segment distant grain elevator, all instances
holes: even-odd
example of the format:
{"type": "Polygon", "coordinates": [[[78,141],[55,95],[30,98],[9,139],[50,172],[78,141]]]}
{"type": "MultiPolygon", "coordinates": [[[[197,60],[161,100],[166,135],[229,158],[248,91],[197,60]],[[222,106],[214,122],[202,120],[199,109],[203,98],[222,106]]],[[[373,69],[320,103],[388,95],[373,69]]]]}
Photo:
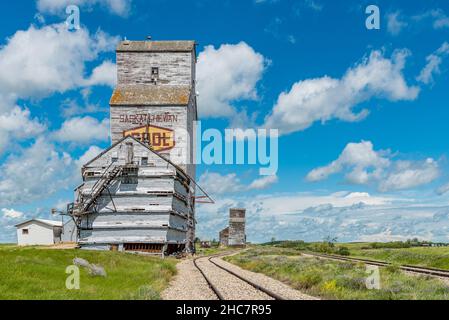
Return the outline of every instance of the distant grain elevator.
{"type": "Polygon", "coordinates": [[[221,246],[231,246],[242,247],[246,245],[246,233],[245,229],[246,215],[246,209],[230,209],[229,216],[229,226],[219,232],[219,242],[221,246]]]}
{"type": "Polygon", "coordinates": [[[229,232],[229,246],[245,246],[246,242],[245,226],[245,222],[246,210],[244,209],[230,209],[229,232]]]}
{"type": "Polygon", "coordinates": [[[133,251],[162,254],[169,254],[183,250],[192,250],[195,236],[195,197],[194,132],[194,122],[197,118],[197,104],[195,90],[196,49],[194,41],[122,41],[117,48],[118,82],[110,101],[111,132],[112,146],[85,165],[82,170],[83,183],[76,191],[76,200],[68,210],[78,224],[78,244],[83,248],[106,250],[133,251]]]}

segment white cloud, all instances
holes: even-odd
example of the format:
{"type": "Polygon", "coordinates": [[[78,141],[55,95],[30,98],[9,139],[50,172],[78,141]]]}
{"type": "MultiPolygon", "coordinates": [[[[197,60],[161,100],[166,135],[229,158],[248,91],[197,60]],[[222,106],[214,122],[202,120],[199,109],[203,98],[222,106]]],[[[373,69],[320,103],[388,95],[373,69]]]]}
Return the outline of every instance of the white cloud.
{"type": "Polygon", "coordinates": [[[77,99],[72,98],[68,98],[64,100],[61,104],[61,112],[63,117],[66,118],[72,117],[78,115],[100,113],[109,113],[109,107],[102,107],[99,103],[90,103],[90,96],[92,91],[90,87],[85,88],[81,89],[82,103],[79,103],[77,99]]]}
{"type": "Polygon", "coordinates": [[[449,190],[449,183],[447,183],[443,185],[438,188],[436,192],[438,193],[436,194],[442,195],[448,192],[449,190]]]}
{"type": "Polygon", "coordinates": [[[380,182],[379,189],[382,191],[397,190],[408,189],[430,183],[440,176],[440,172],[438,164],[435,160],[429,158],[421,162],[401,161],[397,161],[393,170],[385,179],[380,182]]]}
{"type": "Polygon", "coordinates": [[[360,235],[358,239],[357,240],[361,242],[382,242],[401,241],[405,241],[409,239],[419,238],[422,240],[429,240],[426,236],[425,238],[414,235],[410,235],[392,234],[392,233],[391,229],[387,228],[386,228],[380,232],[375,234],[365,235],[360,235]]]}
{"type": "MultiPolygon", "coordinates": [[[[76,32],[69,32],[63,23],[36,28],[33,24],[28,30],[16,32],[0,50],[0,92],[5,95],[9,95],[15,98],[35,98],[44,97],[57,92],[64,92],[84,85],[85,62],[97,59],[100,53],[113,50],[118,39],[99,30],[96,34],[92,35],[85,29],[81,29],[76,32]]],[[[107,68],[106,64],[101,68],[107,68]]]]}
{"type": "Polygon", "coordinates": [[[223,44],[217,50],[212,46],[206,46],[203,52],[199,54],[197,66],[197,88],[199,92],[199,111],[202,116],[211,117],[232,117],[236,112],[233,102],[244,99],[253,100],[258,99],[256,86],[261,78],[267,64],[267,62],[262,55],[254,51],[255,50],[243,41],[235,45],[223,44]]]}
{"type": "MultiPolygon", "coordinates": [[[[296,193],[280,195],[276,194],[262,195],[249,197],[242,193],[238,196],[215,198],[215,204],[209,205],[202,205],[197,208],[198,229],[197,230],[199,237],[218,238],[218,230],[226,226],[230,207],[242,207],[247,209],[247,228],[248,240],[256,242],[267,241],[272,237],[279,239],[299,239],[319,241],[330,234],[340,236],[344,235],[347,240],[354,240],[361,234],[377,233],[380,229],[364,225],[375,221],[379,214],[375,211],[381,208],[387,208],[400,199],[384,196],[374,196],[364,193],[339,192],[332,194],[296,193]]],[[[392,220],[391,214],[387,211],[381,213],[383,220],[392,220]]]]}
{"type": "Polygon", "coordinates": [[[89,148],[79,159],[75,160],[76,168],[77,172],[78,171],[86,164],[97,156],[102,152],[104,151],[103,149],[97,146],[90,146],[89,148]]]}
{"type": "Polygon", "coordinates": [[[218,174],[220,173],[206,171],[199,179],[199,184],[209,195],[237,192],[242,190],[242,186],[240,180],[235,173],[224,175],[218,174]]]}
{"type": "Polygon", "coordinates": [[[112,63],[111,61],[107,60],[100,65],[93,69],[92,74],[86,81],[85,84],[89,86],[98,85],[104,85],[112,87],[115,87],[117,80],[117,73],[116,64],[112,63]]]}
{"type": "Polygon", "coordinates": [[[51,143],[43,138],[38,138],[34,144],[28,148],[22,150],[19,154],[9,156],[5,162],[0,167],[0,206],[21,205],[27,204],[39,199],[45,199],[56,192],[72,187],[81,181],[81,176],[79,170],[83,164],[95,156],[102,149],[92,146],[78,159],[74,159],[67,153],[57,151],[51,143]]]}
{"type": "Polygon", "coordinates": [[[23,109],[17,106],[15,106],[12,110],[1,113],[0,111],[0,154],[11,143],[11,139],[33,139],[37,135],[45,131],[46,127],[36,119],[32,119],[30,115],[30,111],[27,109],[23,109]]]}
{"type": "Polygon", "coordinates": [[[372,196],[368,193],[362,192],[348,192],[342,191],[329,194],[322,195],[310,193],[301,193],[290,195],[281,196],[263,197],[264,209],[264,214],[281,213],[293,213],[315,207],[331,205],[333,207],[347,207],[356,206],[362,203],[365,205],[370,206],[385,205],[390,204],[396,200],[394,197],[372,196]]]}
{"type": "Polygon", "coordinates": [[[40,137],[30,148],[26,149],[18,156],[10,156],[0,168],[2,173],[0,180],[0,204],[5,205],[29,203],[32,201],[48,195],[66,187],[73,182],[73,174],[67,175],[68,169],[72,164],[72,159],[67,153],[59,153],[54,150],[53,146],[40,137]]]}
{"type": "Polygon", "coordinates": [[[54,133],[54,136],[56,140],[64,142],[85,143],[90,143],[96,141],[106,141],[109,136],[109,119],[105,119],[101,122],[95,118],[88,116],[83,117],[77,117],[69,119],[64,122],[59,130],[54,133]]]}
{"type": "Polygon", "coordinates": [[[366,240],[371,241],[385,241],[397,239],[403,240],[415,237],[434,241],[447,242],[449,238],[449,207],[428,202],[428,197],[403,199],[385,195],[372,195],[362,192],[340,192],[329,194],[321,193],[308,193],[274,194],[251,197],[244,194],[236,196],[215,199],[216,203],[212,205],[202,205],[197,208],[198,227],[197,232],[200,238],[209,239],[218,238],[218,232],[228,224],[229,207],[242,207],[247,209],[247,231],[248,241],[255,242],[269,241],[271,237],[282,239],[313,241],[320,241],[329,235],[337,237],[339,241],[345,242],[366,240]]]}
{"type": "Polygon", "coordinates": [[[99,113],[107,113],[109,109],[103,108],[98,104],[94,104],[90,103],[86,99],[83,104],[78,103],[78,101],[74,99],[67,99],[62,102],[61,107],[61,113],[64,118],[72,117],[78,115],[90,114],[99,113]]]}
{"type": "Polygon", "coordinates": [[[429,158],[424,161],[416,161],[392,160],[392,154],[388,151],[374,151],[373,144],[369,141],[363,141],[359,143],[349,143],[337,159],[328,165],[314,169],[306,176],[307,180],[313,182],[327,179],[330,176],[345,171],[346,173],[345,177],[348,182],[355,184],[367,184],[371,182],[376,183],[380,191],[384,192],[392,190],[400,190],[407,189],[427,184],[433,181],[439,177],[440,173],[438,162],[429,158]]]}
{"type": "Polygon", "coordinates": [[[131,0],[37,0],[37,7],[40,12],[59,15],[65,15],[65,10],[68,5],[75,5],[86,8],[91,11],[95,5],[99,5],[107,8],[110,13],[120,16],[125,17],[129,15],[131,8],[131,0]]]}
{"type": "Polygon", "coordinates": [[[222,175],[220,173],[207,171],[202,174],[199,180],[199,184],[206,192],[212,196],[215,194],[226,194],[239,192],[247,190],[261,190],[265,189],[274,184],[278,182],[278,177],[274,175],[272,176],[265,176],[254,180],[248,185],[243,184],[237,175],[238,174],[233,173],[222,175]]]}
{"type": "Polygon", "coordinates": [[[250,190],[261,190],[265,189],[274,184],[278,182],[278,178],[276,175],[273,175],[269,176],[265,176],[255,180],[248,186],[249,191],[250,190]]]}
{"type": "Polygon", "coordinates": [[[13,209],[2,208],[1,211],[3,215],[3,217],[14,219],[22,218],[21,217],[25,215],[24,214],[23,212],[17,211],[13,209]]]}
{"type": "Polygon", "coordinates": [[[412,19],[416,21],[421,21],[427,19],[428,19],[432,20],[433,24],[433,28],[436,29],[448,28],[449,26],[449,18],[446,14],[442,9],[434,9],[427,11],[419,15],[413,16],[412,19]]]}
{"type": "Polygon", "coordinates": [[[322,11],[324,6],[320,3],[314,0],[305,0],[304,2],[305,6],[315,11],[322,11]]]}
{"type": "Polygon", "coordinates": [[[292,35],[288,35],[287,38],[287,39],[290,43],[295,44],[297,41],[296,37],[292,35]]]}
{"type": "Polygon", "coordinates": [[[286,34],[286,28],[282,26],[284,25],[284,20],[278,17],[274,17],[264,29],[265,32],[273,36],[275,39],[289,42],[290,44],[294,44],[298,41],[297,40],[295,36],[291,34],[286,34]]]}
{"type": "Polygon", "coordinates": [[[280,1],[278,0],[254,0],[255,5],[256,4],[269,3],[276,3],[280,1]]]}
{"type": "Polygon", "coordinates": [[[440,74],[440,66],[443,61],[443,57],[447,56],[449,53],[449,42],[444,42],[435,52],[426,57],[427,64],[421,71],[419,77],[418,75],[417,80],[423,83],[427,84],[433,82],[433,78],[434,74],[440,74]]]}
{"type": "Polygon", "coordinates": [[[370,178],[379,173],[377,172],[390,165],[390,160],[382,154],[387,154],[387,152],[376,152],[373,148],[373,144],[369,141],[363,141],[359,143],[349,143],[345,148],[338,158],[338,159],[326,166],[314,169],[307,176],[307,180],[312,182],[326,179],[331,175],[341,172],[344,168],[349,168],[352,170],[346,175],[347,180],[354,183],[363,184],[367,183],[370,178]]]}
{"type": "Polygon", "coordinates": [[[419,88],[414,86],[408,86],[402,72],[408,52],[404,50],[396,50],[390,59],[384,57],[380,51],[373,51],[370,55],[355,66],[349,69],[341,79],[336,79],[326,76],[319,78],[303,80],[295,83],[289,91],[281,93],[272,112],[265,120],[265,126],[278,129],[285,134],[306,129],[317,121],[325,122],[334,119],[338,119],[351,122],[360,120],[367,116],[368,110],[363,110],[357,113],[353,112],[356,106],[373,98],[383,98],[391,101],[406,100],[415,100],[419,93],[419,88]]]}
{"type": "Polygon", "coordinates": [[[46,97],[58,92],[62,93],[77,88],[96,85],[111,85],[114,81],[114,76],[111,71],[113,65],[110,61],[106,61],[93,70],[92,74],[89,78],[85,78],[85,63],[97,60],[101,53],[114,50],[118,38],[110,36],[100,30],[91,36],[88,30],[83,28],[75,32],[69,32],[63,23],[39,27],[32,25],[26,30],[18,31],[8,39],[5,45],[0,47],[0,101],[0,152],[4,151],[7,145],[13,145],[14,141],[33,139],[46,130],[46,126],[37,119],[32,117],[30,111],[26,108],[16,105],[17,99],[37,99],[46,97]]]}
{"type": "Polygon", "coordinates": [[[407,28],[408,23],[402,20],[400,13],[399,11],[387,14],[387,29],[390,34],[395,36],[399,34],[406,26],[407,28]]]}

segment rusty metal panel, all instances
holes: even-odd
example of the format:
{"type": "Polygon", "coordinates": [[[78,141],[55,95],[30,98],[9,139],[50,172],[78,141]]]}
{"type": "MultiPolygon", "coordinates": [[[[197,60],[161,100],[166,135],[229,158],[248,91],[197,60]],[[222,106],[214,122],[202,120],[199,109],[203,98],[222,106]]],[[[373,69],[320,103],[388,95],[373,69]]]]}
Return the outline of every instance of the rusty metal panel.
{"type": "Polygon", "coordinates": [[[117,87],[114,91],[110,101],[110,106],[183,106],[187,106],[189,102],[191,93],[191,88],[188,86],[141,86],[135,85],[133,86],[127,86],[117,87]]]}

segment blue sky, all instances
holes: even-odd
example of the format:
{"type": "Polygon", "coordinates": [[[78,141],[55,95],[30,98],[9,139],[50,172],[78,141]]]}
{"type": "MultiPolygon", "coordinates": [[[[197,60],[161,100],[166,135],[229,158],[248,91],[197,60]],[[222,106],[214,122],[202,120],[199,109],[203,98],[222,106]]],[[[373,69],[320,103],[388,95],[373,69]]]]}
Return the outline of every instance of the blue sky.
{"type": "Polygon", "coordinates": [[[61,207],[73,198],[72,191],[80,182],[79,167],[87,160],[109,145],[108,103],[115,81],[115,45],[120,39],[143,40],[150,34],[155,40],[194,39],[198,44],[198,75],[199,107],[203,128],[266,127],[279,129],[279,169],[275,177],[259,177],[257,166],[199,166],[197,179],[216,201],[214,205],[198,206],[198,236],[212,239],[225,226],[229,207],[242,206],[248,208],[248,237],[250,241],[264,241],[270,238],[320,240],[329,235],[338,237],[341,241],[406,239],[414,236],[437,241],[449,241],[449,189],[448,142],[449,6],[446,1],[402,1],[248,0],[244,1],[84,0],[62,1],[32,0],[0,4],[2,14],[0,63],[0,242],[15,241],[14,224],[29,217],[48,218],[51,207],[61,207]],[[70,3],[80,5],[82,30],[69,33],[64,26],[66,5],[70,3]],[[367,30],[365,8],[372,3],[380,8],[380,30],[367,30]],[[229,73],[228,82],[221,74],[229,73]]]}

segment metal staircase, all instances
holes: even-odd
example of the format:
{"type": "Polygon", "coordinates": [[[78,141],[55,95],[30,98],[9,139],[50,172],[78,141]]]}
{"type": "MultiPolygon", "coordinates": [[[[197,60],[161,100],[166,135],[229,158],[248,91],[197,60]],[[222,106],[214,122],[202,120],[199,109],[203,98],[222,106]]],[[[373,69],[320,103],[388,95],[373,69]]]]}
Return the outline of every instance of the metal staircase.
{"type": "Polygon", "coordinates": [[[105,171],[102,175],[97,181],[91,189],[91,193],[87,196],[82,194],[82,191],[79,195],[79,199],[73,208],[73,216],[82,216],[91,213],[93,206],[97,204],[97,200],[101,195],[110,185],[116,177],[120,175],[123,169],[121,166],[114,166],[110,165],[105,171]]]}

